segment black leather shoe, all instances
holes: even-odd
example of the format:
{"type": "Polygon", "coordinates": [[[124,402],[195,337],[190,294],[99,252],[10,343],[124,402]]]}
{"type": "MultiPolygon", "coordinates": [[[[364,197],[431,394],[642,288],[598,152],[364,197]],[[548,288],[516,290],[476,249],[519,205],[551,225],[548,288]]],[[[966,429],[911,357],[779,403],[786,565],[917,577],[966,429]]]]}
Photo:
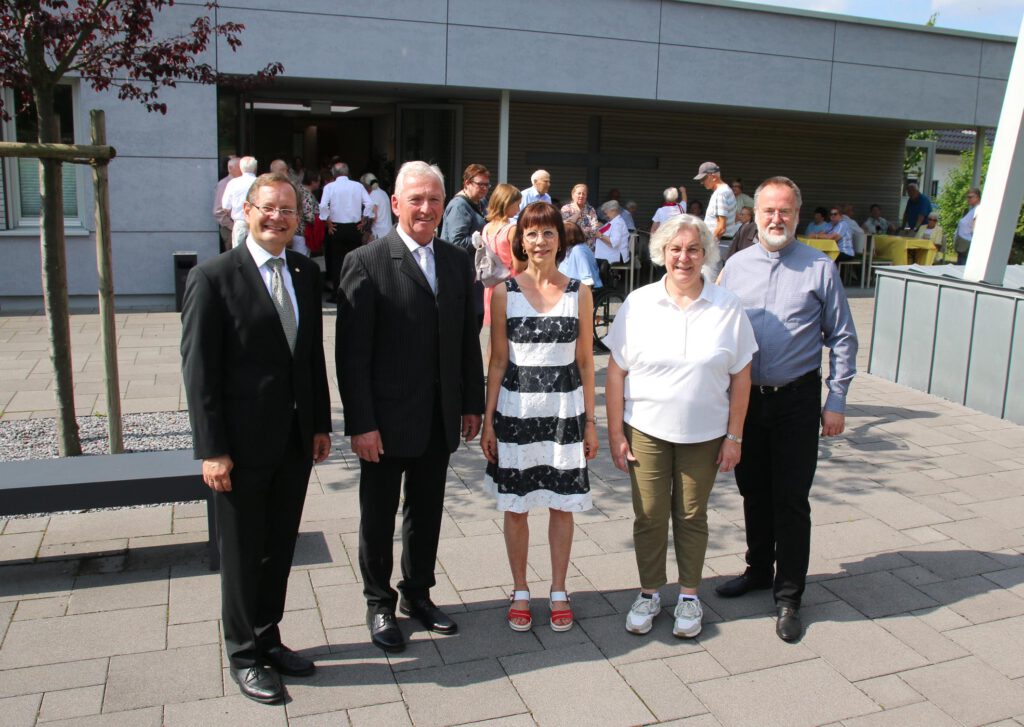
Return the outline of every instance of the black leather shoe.
{"type": "Polygon", "coordinates": [[[752,590],[764,590],[772,587],[773,583],[773,579],[769,577],[758,577],[754,576],[748,572],[747,572],[720,585],[715,588],[716,593],[723,598],[732,598],[741,596],[752,590]]]}
{"type": "Polygon", "coordinates": [[[241,693],[249,699],[266,704],[273,704],[284,700],[285,693],[279,675],[271,668],[257,664],[240,668],[230,667],[229,671],[232,678],[239,686],[241,693]]]}
{"type": "Polygon", "coordinates": [[[787,642],[793,642],[799,640],[803,633],[803,625],[799,613],[799,609],[795,607],[781,604],[778,608],[778,615],[776,628],[776,632],[779,638],[787,642]]]}
{"type": "Polygon", "coordinates": [[[315,672],[316,666],[312,661],[298,654],[284,645],[277,645],[265,651],[266,659],[279,674],[290,676],[303,677],[311,675],[315,672]]]}
{"type": "Polygon", "coordinates": [[[405,650],[405,640],[397,624],[393,613],[375,613],[367,615],[367,622],[370,632],[372,643],[386,652],[396,653],[405,650]]]}
{"type": "Polygon", "coordinates": [[[402,598],[399,605],[399,611],[418,620],[428,631],[448,635],[456,633],[458,629],[457,624],[428,598],[409,600],[402,598]]]}

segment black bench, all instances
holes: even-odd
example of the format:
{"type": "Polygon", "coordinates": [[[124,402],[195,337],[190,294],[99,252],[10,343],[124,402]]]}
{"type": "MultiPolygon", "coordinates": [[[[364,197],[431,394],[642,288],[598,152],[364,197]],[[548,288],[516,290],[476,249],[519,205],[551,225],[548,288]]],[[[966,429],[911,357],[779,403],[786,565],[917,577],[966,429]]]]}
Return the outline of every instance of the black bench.
{"type": "Polygon", "coordinates": [[[0,462],[0,517],[14,515],[109,507],[131,506],[206,500],[209,539],[207,545],[211,571],[220,569],[213,504],[209,489],[202,481],[200,462],[194,459],[191,449],[109,455],[95,455],[58,459],[0,462]]]}

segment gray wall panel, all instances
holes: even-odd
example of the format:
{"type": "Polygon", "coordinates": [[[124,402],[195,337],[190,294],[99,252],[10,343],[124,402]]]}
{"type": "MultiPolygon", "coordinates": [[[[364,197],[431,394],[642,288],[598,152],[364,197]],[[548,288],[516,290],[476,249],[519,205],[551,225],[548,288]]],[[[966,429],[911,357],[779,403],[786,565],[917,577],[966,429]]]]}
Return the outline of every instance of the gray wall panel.
{"type": "Polygon", "coordinates": [[[1008,78],[1010,66],[1012,61],[1014,47],[1012,43],[998,43],[991,41],[982,41],[982,48],[980,74],[984,77],[1000,79],[1004,80],[1008,78]]]}
{"type": "MultiPolygon", "coordinates": [[[[610,38],[657,42],[659,34],[659,3],[640,0],[529,0],[517,0],[515,4],[481,2],[477,0],[449,0],[449,22],[453,25],[465,25],[589,36],[597,38],[610,38]]],[[[549,42],[560,43],[559,39],[550,37],[549,42]]]]}
{"type": "Polygon", "coordinates": [[[387,19],[398,18],[405,20],[441,23],[446,21],[448,0],[290,0],[285,7],[279,0],[228,0],[219,4],[223,11],[230,12],[234,9],[280,10],[285,9],[289,12],[302,13],[306,12],[340,16],[387,19]]]}
{"type": "Polygon", "coordinates": [[[821,112],[828,112],[830,63],[820,61],[759,54],[709,50],[700,48],[662,45],[658,79],[658,99],[712,104],[821,112]],[[743,78],[744,92],[738,95],[734,84],[709,82],[715,78],[743,78]]]}
{"type": "Polygon", "coordinates": [[[110,200],[112,233],[147,231],[205,232],[217,230],[212,215],[213,193],[217,180],[217,164],[214,158],[204,159],[178,158],[155,161],[148,158],[137,157],[118,159],[110,165],[110,200]]]}
{"type": "MultiPolygon", "coordinates": [[[[932,381],[931,393],[959,403],[964,401],[965,386],[970,348],[974,302],[974,293],[951,288],[943,288],[940,295],[932,381]]],[[[874,336],[878,336],[877,328],[874,336]]]]}
{"type": "Polygon", "coordinates": [[[837,23],[834,61],[887,67],[901,70],[908,69],[953,74],[977,75],[980,67],[982,41],[976,39],[946,36],[929,32],[909,33],[902,29],[888,28],[850,23],[837,23]]]}
{"type": "Polygon", "coordinates": [[[114,274],[115,289],[119,294],[132,295],[154,294],[174,294],[173,253],[179,251],[193,251],[198,253],[199,263],[219,253],[219,237],[216,231],[191,233],[169,230],[149,233],[124,233],[114,236],[113,242],[114,274]]]}
{"type": "Polygon", "coordinates": [[[1015,301],[1011,299],[979,294],[977,300],[970,364],[966,394],[964,402],[967,406],[997,417],[1002,417],[1006,377],[1008,368],[1015,309],[1015,301]]]}
{"type": "Polygon", "coordinates": [[[891,380],[897,379],[900,350],[899,344],[903,321],[902,315],[905,293],[904,280],[879,275],[876,279],[875,311],[869,369],[870,373],[891,380]]]}
{"type": "Polygon", "coordinates": [[[910,324],[903,326],[897,382],[922,391],[928,391],[934,341],[936,331],[935,324],[938,295],[938,287],[909,281],[907,282],[905,308],[910,324]]]}
{"type": "Polygon", "coordinates": [[[767,13],[751,13],[742,9],[676,2],[662,2],[661,43],[708,48],[739,50],[813,59],[831,60],[836,23],[828,20],[767,13]]]}
{"type": "Polygon", "coordinates": [[[450,30],[448,60],[448,83],[457,86],[491,86],[498,80],[489,64],[500,58],[504,69],[499,87],[549,92],[654,98],[657,75],[657,45],[638,42],[574,36],[556,36],[539,33],[452,26],[450,30]],[[505,66],[506,58],[513,61],[513,67],[505,66]]]}
{"type": "Polygon", "coordinates": [[[838,114],[912,120],[922,119],[945,118],[969,125],[974,123],[973,102],[977,94],[978,81],[976,77],[957,76],[900,69],[836,63],[833,67],[830,112],[838,114]]]}
{"type": "Polygon", "coordinates": [[[1024,303],[1017,301],[1016,308],[1014,333],[1011,351],[1011,365],[1007,385],[1007,393],[1004,416],[1011,421],[1024,425],[1024,303]]]}
{"type": "Polygon", "coordinates": [[[445,25],[432,23],[336,17],[287,12],[220,10],[219,19],[244,23],[246,27],[243,45],[233,54],[222,40],[218,41],[219,71],[230,73],[251,73],[272,61],[283,62],[286,76],[422,84],[445,84],[445,25]],[[285,42],[281,39],[298,39],[304,42],[285,42]]]}
{"type": "Polygon", "coordinates": [[[982,78],[979,82],[977,108],[975,124],[980,126],[991,127],[997,127],[1006,90],[1006,82],[982,78]]]}

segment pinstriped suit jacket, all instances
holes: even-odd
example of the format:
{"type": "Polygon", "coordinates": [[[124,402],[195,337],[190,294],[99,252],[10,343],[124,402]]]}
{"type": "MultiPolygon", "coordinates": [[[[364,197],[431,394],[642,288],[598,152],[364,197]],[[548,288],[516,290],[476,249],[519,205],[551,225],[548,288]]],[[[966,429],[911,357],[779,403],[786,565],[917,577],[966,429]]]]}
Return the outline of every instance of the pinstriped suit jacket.
{"type": "Polygon", "coordinates": [[[467,252],[436,237],[434,241],[437,296],[433,294],[419,266],[394,228],[389,234],[346,255],[340,277],[336,345],[336,366],[345,419],[345,434],[349,436],[379,430],[386,456],[415,457],[425,452],[430,436],[435,398],[440,400],[446,440],[451,452],[458,447],[462,414],[482,414],[484,406],[483,374],[476,317],[472,297],[474,271],[467,252]]]}

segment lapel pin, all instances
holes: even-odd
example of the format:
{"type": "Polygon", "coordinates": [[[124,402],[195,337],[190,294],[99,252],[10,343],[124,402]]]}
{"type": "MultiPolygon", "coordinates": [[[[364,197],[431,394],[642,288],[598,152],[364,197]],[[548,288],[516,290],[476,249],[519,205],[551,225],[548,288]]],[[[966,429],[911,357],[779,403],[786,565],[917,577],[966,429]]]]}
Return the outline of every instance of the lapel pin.
{"type": "Polygon", "coordinates": [[[297,266],[294,270],[294,272],[299,273],[300,271],[300,270],[297,266]]]}

